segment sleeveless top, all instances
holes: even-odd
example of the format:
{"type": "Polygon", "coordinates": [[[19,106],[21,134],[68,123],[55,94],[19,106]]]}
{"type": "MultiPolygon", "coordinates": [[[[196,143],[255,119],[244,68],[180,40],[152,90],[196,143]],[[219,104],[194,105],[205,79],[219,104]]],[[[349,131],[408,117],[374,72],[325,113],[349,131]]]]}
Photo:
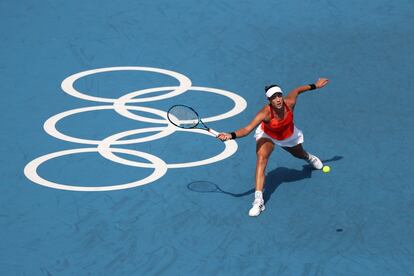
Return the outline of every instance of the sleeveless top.
{"type": "Polygon", "coordinates": [[[264,132],[271,137],[277,140],[284,140],[288,138],[293,134],[294,130],[293,113],[288,106],[284,103],[284,107],[286,107],[286,108],[283,120],[278,120],[275,118],[273,109],[270,104],[269,106],[271,114],[271,119],[268,123],[262,122],[261,127],[264,132]]]}

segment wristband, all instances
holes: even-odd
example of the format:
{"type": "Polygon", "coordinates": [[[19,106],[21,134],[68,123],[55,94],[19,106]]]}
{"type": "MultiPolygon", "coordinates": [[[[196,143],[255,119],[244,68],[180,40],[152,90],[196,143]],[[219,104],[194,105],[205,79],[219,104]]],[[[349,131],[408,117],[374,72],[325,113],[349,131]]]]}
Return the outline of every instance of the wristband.
{"type": "Polygon", "coordinates": [[[312,90],[316,89],[316,85],[314,84],[309,84],[310,88],[310,90],[312,90]]]}
{"type": "Polygon", "coordinates": [[[237,138],[236,133],[235,132],[231,132],[231,136],[233,140],[237,138]]]}

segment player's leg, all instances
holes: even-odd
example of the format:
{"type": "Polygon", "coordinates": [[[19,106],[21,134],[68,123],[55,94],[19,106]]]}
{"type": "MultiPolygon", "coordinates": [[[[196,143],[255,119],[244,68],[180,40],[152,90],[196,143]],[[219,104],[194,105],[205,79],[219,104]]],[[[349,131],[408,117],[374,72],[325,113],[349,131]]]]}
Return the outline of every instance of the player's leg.
{"type": "Polygon", "coordinates": [[[268,161],[269,158],[274,148],[274,144],[270,139],[266,138],[262,138],[257,141],[256,146],[256,158],[257,156],[256,165],[256,178],[255,176],[256,184],[256,191],[263,191],[265,180],[265,172],[268,161]]]}
{"type": "Polygon", "coordinates": [[[274,143],[270,139],[266,138],[261,138],[257,140],[256,147],[256,154],[257,158],[256,165],[256,174],[255,181],[256,179],[255,195],[255,199],[253,203],[253,207],[250,209],[249,214],[251,216],[257,216],[265,209],[264,205],[263,194],[263,190],[265,182],[265,172],[268,160],[274,148],[274,143]]]}
{"type": "Polygon", "coordinates": [[[323,164],[319,158],[309,153],[304,150],[302,145],[301,143],[297,145],[292,147],[281,147],[285,150],[292,154],[294,157],[298,158],[303,159],[306,161],[316,169],[322,169],[323,165],[323,164]]]}
{"type": "Polygon", "coordinates": [[[291,147],[282,147],[283,149],[287,151],[295,157],[298,158],[302,159],[307,160],[309,155],[308,154],[303,148],[302,144],[298,144],[298,145],[291,147]]]}

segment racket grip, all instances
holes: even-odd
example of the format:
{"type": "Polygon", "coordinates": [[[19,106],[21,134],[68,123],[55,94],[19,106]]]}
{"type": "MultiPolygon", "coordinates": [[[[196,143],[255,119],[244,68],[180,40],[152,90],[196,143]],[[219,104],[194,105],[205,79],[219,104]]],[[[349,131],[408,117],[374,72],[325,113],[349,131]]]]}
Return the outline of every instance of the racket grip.
{"type": "Polygon", "coordinates": [[[207,130],[212,134],[217,137],[219,134],[220,133],[210,128],[207,130]]]}

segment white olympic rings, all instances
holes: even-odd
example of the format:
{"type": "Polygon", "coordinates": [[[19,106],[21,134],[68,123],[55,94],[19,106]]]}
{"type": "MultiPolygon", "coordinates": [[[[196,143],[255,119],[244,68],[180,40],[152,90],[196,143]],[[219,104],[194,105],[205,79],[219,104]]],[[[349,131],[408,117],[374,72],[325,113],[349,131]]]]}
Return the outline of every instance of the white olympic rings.
{"type": "Polygon", "coordinates": [[[44,123],[44,130],[50,135],[58,139],[69,142],[88,145],[97,145],[93,148],[82,148],[60,151],[44,155],[33,160],[26,165],[24,172],[27,178],[40,185],[62,190],[79,191],[107,191],[131,188],[151,183],[159,179],[170,169],[200,166],[220,161],[234,154],[237,150],[237,144],[234,140],[226,141],[224,150],[215,156],[203,160],[180,163],[167,164],[160,158],[145,152],[127,149],[113,148],[112,145],[122,145],[143,143],[166,137],[177,131],[190,132],[207,135],[213,135],[206,131],[197,129],[184,130],[176,128],[167,120],[166,112],[158,109],[140,106],[131,106],[126,104],[155,101],[176,96],[191,90],[218,94],[230,98],[234,103],[234,107],[225,113],[203,119],[205,123],[229,118],[238,114],[246,108],[247,104],[245,100],[237,94],[217,88],[199,87],[192,87],[190,79],[182,74],[163,69],[147,67],[130,67],[113,67],[90,70],[78,73],[68,77],[62,83],[61,87],[68,94],[85,100],[97,102],[112,103],[112,105],[93,106],[74,109],[62,112],[51,117],[44,123]],[[57,157],[86,152],[97,152],[108,160],[130,166],[155,169],[150,176],[134,182],[109,186],[94,186],[90,187],[60,184],[45,179],[38,175],[37,170],[40,165],[47,161],[57,157]],[[74,83],[80,78],[97,73],[117,71],[131,71],[129,70],[154,72],[171,76],[179,80],[180,86],[157,87],[135,91],[115,99],[91,96],[79,91],[74,88],[74,83]],[[98,110],[114,110],[119,114],[127,118],[143,122],[159,124],[164,126],[135,129],[114,134],[101,140],[96,140],[73,137],[62,133],[55,127],[58,122],[68,116],[98,110]],[[122,153],[146,159],[150,162],[145,163],[128,160],[113,153],[122,153]],[[157,115],[160,119],[150,118],[131,113],[130,109],[157,115]],[[122,139],[132,135],[152,132],[156,134],[133,139],[122,139]],[[147,93],[170,91],[161,95],[143,98],[139,97],[147,93]]]}

